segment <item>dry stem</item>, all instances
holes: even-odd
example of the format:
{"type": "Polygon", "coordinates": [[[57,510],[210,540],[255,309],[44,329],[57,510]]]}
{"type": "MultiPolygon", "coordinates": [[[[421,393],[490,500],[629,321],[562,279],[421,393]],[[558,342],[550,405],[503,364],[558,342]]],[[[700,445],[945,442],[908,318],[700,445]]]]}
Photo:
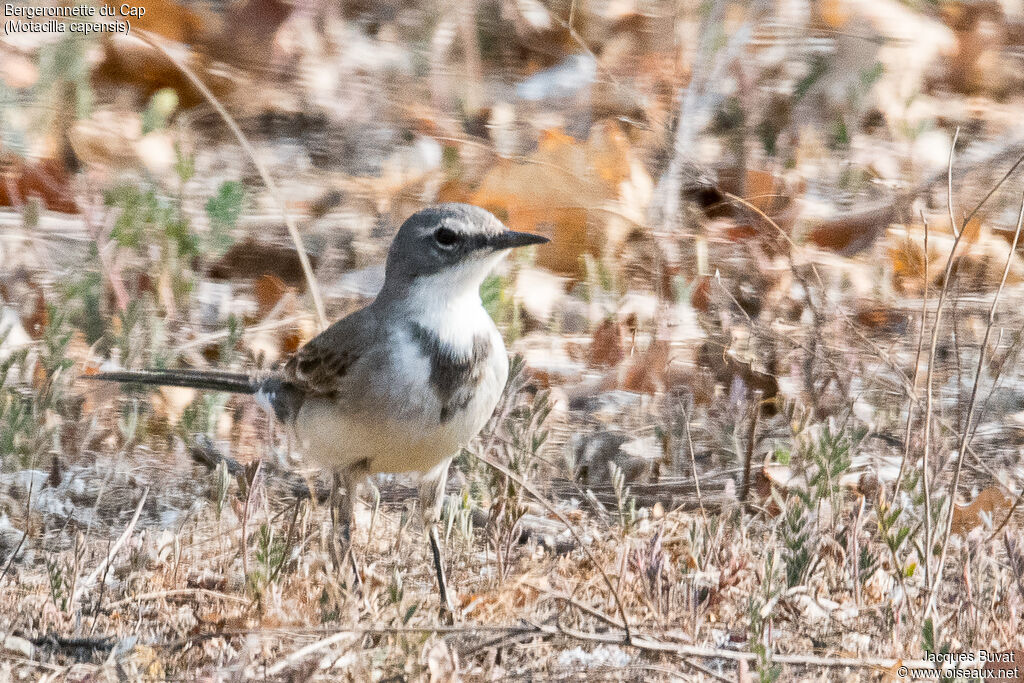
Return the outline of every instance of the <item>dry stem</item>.
{"type": "Polygon", "coordinates": [[[316,280],[298,228],[275,182],[260,159],[249,141],[233,118],[215,96],[190,67],[175,56],[164,46],[162,38],[143,29],[135,29],[138,36],[149,45],[161,53],[180,70],[215,109],[235,136],[256,168],[269,192],[279,207],[296,250],[314,304],[319,326],[322,330],[328,324],[324,306],[316,280]]]}
{"type": "MultiPolygon", "coordinates": [[[[1023,194],[1013,241],[1008,253],[1001,279],[990,308],[988,321],[980,348],[974,381],[968,405],[965,425],[960,440],[953,480],[949,495],[949,508],[943,530],[940,556],[935,575],[936,584],[940,581],[947,555],[948,544],[952,525],[956,494],[959,484],[974,412],[979,384],[984,366],[985,354],[992,328],[994,324],[999,301],[1005,285],[1024,221],[1024,196],[1023,194]]],[[[931,613],[935,604],[937,590],[932,589],[925,612],[925,619],[931,613]]]]}

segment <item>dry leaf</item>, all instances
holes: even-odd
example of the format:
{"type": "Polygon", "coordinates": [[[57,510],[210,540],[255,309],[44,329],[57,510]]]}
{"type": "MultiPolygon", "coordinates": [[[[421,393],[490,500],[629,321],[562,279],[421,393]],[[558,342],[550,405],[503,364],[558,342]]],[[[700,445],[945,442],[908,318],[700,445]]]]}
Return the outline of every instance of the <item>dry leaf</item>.
{"type": "Polygon", "coordinates": [[[141,16],[122,16],[120,10],[125,4],[106,0],[105,5],[115,10],[117,19],[130,21],[132,29],[142,29],[159,35],[173,42],[186,44],[195,42],[201,35],[203,28],[203,22],[199,15],[186,7],[171,0],[136,0],[128,6],[141,11],[141,16]]]}
{"type": "Polygon", "coordinates": [[[41,362],[36,362],[32,369],[32,386],[35,391],[41,393],[45,390],[49,380],[49,375],[41,362]]]}
{"type": "Polygon", "coordinates": [[[981,491],[975,499],[968,505],[956,505],[953,511],[953,517],[951,527],[951,533],[963,535],[983,524],[983,515],[996,524],[1002,521],[994,519],[995,512],[999,510],[1008,510],[1012,504],[1011,500],[1007,497],[996,487],[992,486],[981,491]]]}
{"type": "Polygon", "coordinates": [[[246,69],[263,70],[271,59],[277,32],[290,15],[293,5],[279,0],[249,0],[230,4],[220,22],[222,28],[215,33],[207,31],[201,49],[212,57],[246,69]]]}
{"type": "Polygon", "coordinates": [[[0,206],[20,208],[31,198],[39,199],[46,209],[62,213],[75,214],[79,213],[73,190],[71,186],[72,177],[62,162],[55,159],[44,159],[32,162],[5,154],[0,154],[0,206]]]}
{"type": "Polygon", "coordinates": [[[620,329],[618,323],[612,318],[606,318],[596,328],[589,348],[588,363],[591,367],[610,367],[615,365],[622,359],[623,353],[620,329]]]}
{"type": "Polygon", "coordinates": [[[867,249],[883,234],[898,214],[896,201],[879,206],[872,207],[819,222],[809,232],[807,240],[818,247],[830,250],[845,256],[851,256],[867,249]]]}
{"type": "Polygon", "coordinates": [[[731,241],[741,242],[757,238],[782,250],[788,247],[788,238],[800,213],[800,204],[795,198],[804,191],[802,184],[792,186],[772,172],[754,169],[749,169],[741,177],[734,171],[723,171],[717,186],[700,188],[699,200],[709,218],[730,217],[734,219],[724,232],[724,236],[731,241]]]}
{"type": "MultiPolygon", "coordinates": [[[[95,82],[121,88],[127,87],[135,89],[140,97],[147,98],[163,88],[171,88],[177,93],[180,109],[187,109],[206,102],[204,95],[199,92],[184,73],[162,53],[147,44],[132,38],[122,39],[117,37],[103,41],[103,58],[93,70],[93,78],[95,82]]],[[[216,97],[223,99],[239,88],[245,81],[243,74],[224,65],[212,70],[206,56],[191,53],[179,54],[180,58],[203,82],[216,97]]],[[[168,30],[192,31],[188,22],[176,29],[169,21],[168,30]]]]}
{"type": "Polygon", "coordinates": [[[702,276],[697,282],[693,289],[690,300],[691,306],[696,310],[702,313],[709,313],[711,305],[711,300],[712,276],[702,276]]]}
{"type": "Polygon", "coordinates": [[[967,1],[955,0],[941,3],[941,19],[953,31],[956,46],[946,55],[944,85],[956,92],[965,94],[1000,93],[1005,88],[1009,69],[1003,66],[1000,59],[1000,51],[1005,41],[1004,14],[1000,4],[994,0],[967,1]]]}
{"type": "Polygon", "coordinates": [[[878,333],[901,335],[905,334],[909,325],[909,318],[905,311],[897,310],[888,306],[867,304],[858,308],[855,314],[855,321],[860,325],[867,328],[873,332],[878,333]]]}
{"type": "Polygon", "coordinates": [[[739,360],[711,342],[705,342],[698,351],[697,360],[700,367],[708,369],[714,376],[716,381],[728,387],[732,385],[734,379],[739,378],[750,391],[761,393],[762,409],[769,415],[773,415],[777,409],[775,400],[779,392],[778,380],[774,375],[756,370],[749,363],[739,360]]]}
{"type": "Polygon", "coordinates": [[[665,376],[668,365],[670,348],[667,340],[654,340],[644,352],[634,356],[626,371],[621,384],[623,390],[641,393],[653,394],[664,387],[665,376]]]}
{"type": "MultiPolygon", "coordinates": [[[[490,170],[473,196],[473,202],[496,213],[513,229],[542,233],[552,238],[552,243],[537,251],[537,265],[563,274],[581,275],[581,254],[600,256],[617,250],[634,224],[600,208],[615,202],[641,205],[646,201],[643,197],[650,178],[633,157],[625,136],[615,123],[605,123],[595,127],[588,142],[582,143],[561,131],[546,131],[541,137],[538,150],[524,163],[502,159],[490,170]]],[[[620,206],[631,219],[631,212],[620,206]]]]}
{"type": "MultiPolygon", "coordinates": [[[[304,274],[297,252],[292,248],[246,239],[233,244],[223,256],[209,268],[208,275],[215,279],[242,279],[255,278],[265,274],[273,275],[289,286],[297,288],[301,292],[305,290],[306,283],[304,274]]],[[[311,265],[315,270],[318,259],[315,255],[309,254],[311,265]]]]}
{"type": "Polygon", "coordinates": [[[925,253],[923,245],[923,226],[911,226],[904,229],[890,230],[889,235],[888,253],[893,272],[893,286],[902,291],[911,291],[918,292],[923,291],[923,285],[927,266],[928,273],[933,277],[937,264],[933,264],[925,253]],[[922,234],[921,241],[910,235],[922,234]]]}
{"type": "Polygon", "coordinates": [[[257,319],[262,321],[271,313],[288,291],[287,285],[276,275],[268,273],[259,276],[253,283],[253,288],[257,306],[257,319]]]}
{"type": "Polygon", "coordinates": [[[842,0],[822,0],[811,4],[812,11],[816,20],[825,26],[832,29],[839,29],[843,27],[850,18],[850,9],[847,3],[842,0]]]}

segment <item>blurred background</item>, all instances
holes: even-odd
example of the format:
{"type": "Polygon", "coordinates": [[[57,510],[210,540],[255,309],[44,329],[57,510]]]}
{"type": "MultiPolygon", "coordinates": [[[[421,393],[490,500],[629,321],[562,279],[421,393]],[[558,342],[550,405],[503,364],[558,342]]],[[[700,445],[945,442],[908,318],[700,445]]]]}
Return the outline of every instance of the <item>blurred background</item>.
{"type": "Polygon", "coordinates": [[[1018,238],[1024,155],[1024,8],[1018,0],[681,0],[235,1],[136,0],[128,34],[7,31],[0,42],[0,583],[14,607],[0,616],[1,672],[60,676],[251,677],[318,637],[306,627],[429,625],[430,571],[415,539],[401,552],[415,485],[400,476],[376,480],[360,512],[367,576],[361,597],[332,572],[324,543],[323,487],[250,401],[181,389],[123,393],[74,380],[101,368],[186,367],[254,370],[276,366],[323,325],[363,305],[380,287],[387,244],[409,213],[440,200],[489,208],[511,228],[546,234],[553,243],[507,262],[480,293],[517,360],[501,409],[453,470],[445,515],[453,581],[467,623],[566,625],[587,634],[625,617],[668,642],[746,652],[750,660],[708,657],[696,668],[668,652],[540,634],[398,633],[331,643],[332,657],[288,660],[274,674],[445,680],[537,675],[750,680],[818,676],[815,667],[785,660],[786,652],[911,659],[944,646],[1020,649],[1024,392],[1020,376],[1024,266],[1018,238]],[[576,524],[622,593],[614,602],[564,526],[522,488],[474,459],[482,451],[503,460],[576,524]],[[113,540],[129,531],[124,550],[107,558],[113,540]]]}

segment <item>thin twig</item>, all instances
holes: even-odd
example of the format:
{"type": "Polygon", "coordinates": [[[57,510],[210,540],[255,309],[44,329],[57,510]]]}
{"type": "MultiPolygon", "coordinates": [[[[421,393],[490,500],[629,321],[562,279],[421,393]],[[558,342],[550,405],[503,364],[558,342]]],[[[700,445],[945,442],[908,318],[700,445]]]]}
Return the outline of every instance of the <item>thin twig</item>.
{"type": "MultiPolygon", "coordinates": [[[[685,665],[715,680],[725,683],[731,683],[734,679],[721,675],[706,667],[693,661],[685,660],[685,665]]],[[[651,667],[652,670],[662,672],[671,673],[669,669],[651,667]]],[[[687,680],[676,672],[675,676],[682,680],[687,680]]]]}
{"type": "Polygon", "coordinates": [[[17,556],[28,535],[28,528],[22,533],[22,537],[7,561],[2,572],[0,572],[0,582],[2,582],[6,576],[13,562],[17,556]]]}
{"type": "Polygon", "coordinates": [[[752,405],[753,409],[752,414],[744,457],[744,465],[742,483],[739,498],[740,503],[745,503],[750,490],[751,478],[751,469],[753,454],[756,444],[756,438],[758,419],[761,409],[761,391],[755,392],[755,399],[752,405]]]}
{"type": "MultiPolygon", "coordinates": [[[[840,306],[835,310],[842,322],[846,324],[857,338],[880,359],[902,384],[905,396],[919,409],[923,402],[916,394],[916,389],[898,366],[886,352],[867,337],[859,327],[858,328],[840,306]]],[[[739,196],[723,191],[722,195],[744,206],[758,215],[770,225],[790,246],[793,251],[799,251],[800,247],[791,238],[775,221],[753,204],[739,196]]],[[[954,435],[960,434],[942,415],[935,418],[938,424],[954,435]]],[[[823,279],[813,262],[808,264],[810,269],[821,288],[826,289],[823,279]]],[[[968,451],[975,459],[978,465],[988,470],[990,474],[994,474],[968,443],[968,451]]],[[[836,363],[826,356],[822,359],[835,369],[836,363]]],[[[806,350],[802,344],[794,340],[797,346],[806,350]]]]}
{"type": "Polygon", "coordinates": [[[1024,161],[1024,155],[1021,155],[1004,175],[975,207],[964,219],[964,225],[966,225],[991,197],[1009,178],[1013,173],[1024,161]]]}
{"type": "Polygon", "coordinates": [[[695,486],[696,497],[699,507],[705,530],[705,536],[709,535],[710,531],[710,526],[701,491],[690,428],[690,419],[689,412],[685,406],[683,406],[684,429],[691,466],[692,474],[695,486]]]}
{"type": "MultiPolygon", "coordinates": [[[[948,157],[947,172],[947,204],[951,228],[955,238],[959,237],[961,231],[957,229],[957,223],[954,216],[953,201],[953,187],[952,183],[953,175],[952,171],[953,167],[954,154],[959,135],[960,130],[959,125],[955,131],[948,157]]],[[[925,254],[927,261],[927,251],[925,254]]],[[[964,226],[966,228],[966,221],[964,226]]]]}
{"type": "Polygon", "coordinates": [[[310,262],[297,226],[275,182],[260,159],[249,141],[233,118],[216,97],[188,65],[183,62],[166,48],[162,38],[146,30],[135,28],[135,34],[149,45],[161,53],[180,70],[214,108],[225,122],[249,157],[281,212],[297,253],[314,305],[319,325],[322,330],[328,324],[322,298],[310,262]]]}
{"type": "MultiPolygon", "coordinates": [[[[927,325],[927,308],[929,288],[929,261],[928,257],[929,225],[922,209],[921,215],[924,229],[924,247],[923,251],[924,259],[924,277],[920,326],[915,357],[914,372],[912,383],[913,392],[916,396],[921,354],[923,346],[924,333],[927,325]]],[[[893,491],[893,497],[890,503],[890,507],[894,505],[900,489],[909,458],[914,407],[912,400],[908,404],[908,411],[905,434],[904,452],[900,467],[893,491]]]]}
{"type": "Polygon", "coordinates": [[[1011,507],[1002,523],[996,527],[985,541],[986,544],[994,539],[999,534],[1000,534],[1009,522],[1018,508],[1024,500],[1024,487],[1022,489],[1011,507]]]}
{"type": "MultiPolygon", "coordinates": [[[[943,529],[941,549],[935,577],[936,584],[940,582],[946,559],[949,539],[951,534],[956,495],[960,480],[978,391],[984,366],[985,354],[992,328],[994,324],[999,301],[1007,279],[1024,222],[1024,194],[1023,194],[1013,241],[1008,252],[1000,283],[995,294],[990,308],[988,321],[980,348],[976,371],[967,409],[966,421],[960,441],[953,481],[950,487],[949,502],[949,509],[943,529]]],[[[937,589],[932,589],[924,615],[926,619],[935,606],[937,589]]]]}
{"type": "MultiPolygon", "coordinates": [[[[922,463],[922,481],[925,510],[924,546],[925,554],[923,558],[925,574],[925,582],[930,592],[934,594],[935,580],[931,571],[931,552],[933,537],[930,472],[931,432],[933,405],[933,390],[937,343],[941,327],[942,311],[949,288],[957,250],[964,234],[964,229],[958,231],[954,222],[951,228],[955,235],[945,266],[942,283],[939,292],[930,343],[926,381],[924,436],[922,463]]],[[[952,143],[955,148],[959,132],[958,128],[952,143]]],[[[952,222],[953,214],[951,206],[949,211],[952,222]]]]}
{"type": "MultiPolygon", "coordinates": [[[[623,635],[611,633],[585,633],[563,627],[539,626],[540,633],[553,636],[559,635],[585,641],[609,644],[629,645],[647,651],[711,659],[726,659],[736,661],[756,661],[758,657],[757,653],[665,642],[646,635],[634,635],[628,643],[623,635]]],[[[851,657],[832,657],[798,654],[772,654],[772,661],[776,663],[796,665],[835,668],[866,668],[889,669],[902,665],[914,668],[935,668],[935,663],[923,660],[904,660],[874,657],[855,658],[851,657]]]]}
{"type": "Polygon", "coordinates": [[[183,589],[175,589],[146,593],[124,598],[110,603],[105,608],[106,612],[117,608],[138,603],[160,600],[176,597],[195,596],[204,596],[222,600],[232,601],[244,604],[249,604],[249,600],[241,597],[202,588],[187,588],[183,589]]]}
{"type": "MultiPolygon", "coordinates": [[[[586,642],[629,646],[647,652],[705,659],[722,659],[736,662],[757,660],[757,653],[672,642],[661,639],[649,634],[633,634],[609,632],[595,633],[579,631],[562,626],[534,624],[527,626],[492,626],[476,624],[457,626],[392,627],[388,626],[350,629],[335,632],[288,655],[266,670],[268,677],[280,674],[309,655],[323,650],[346,639],[369,635],[413,633],[459,634],[468,635],[495,632],[553,638],[566,638],[586,642]]],[[[800,666],[888,670],[902,665],[911,668],[936,669],[935,661],[913,660],[873,657],[831,657],[808,654],[773,654],[772,662],[800,666]]],[[[255,631],[221,632],[193,636],[186,641],[191,643],[198,638],[244,636],[255,631]]],[[[307,632],[325,632],[318,628],[307,632]]]]}
{"type": "Polygon", "coordinates": [[[555,592],[530,581],[523,581],[522,584],[531,587],[550,599],[562,601],[593,617],[594,617],[615,628],[622,629],[623,625],[620,621],[598,609],[577,601],[572,595],[555,592]]]}
{"type": "Polygon", "coordinates": [[[2,583],[19,552],[27,537],[31,523],[31,504],[35,481],[32,478],[30,481],[26,504],[26,513],[25,522],[26,528],[18,544],[6,563],[2,572],[0,572],[0,583],[2,583]]]}
{"type": "Polygon", "coordinates": [[[301,661],[309,655],[327,648],[343,640],[349,639],[354,640],[358,638],[358,634],[352,631],[345,630],[336,633],[328,637],[309,644],[293,652],[264,671],[266,676],[273,677],[290,668],[301,661]]]}
{"type": "Polygon", "coordinates": [[[78,599],[84,591],[92,587],[96,580],[116,555],[122,546],[128,539],[131,535],[141,514],[144,505],[148,497],[149,490],[148,486],[143,492],[142,496],[128,525],[113,545],[104,559],[94,570],[78,587],[74,592],[72,597],[71,604],[76,603],[78,599]]]}
{"type": "Polygon", "coordinates": [[[621,618],[627,643],[629,642],[631,631],[622,599],[604,568],[591,551],[589,545],[585,543],[569,520],[528,483],[501,464],[482,453],[475,454],[478,459],[513,481],[533,496],[541,505],[558,519],[567,529],[600,574],[612,595],[621,618]]]}

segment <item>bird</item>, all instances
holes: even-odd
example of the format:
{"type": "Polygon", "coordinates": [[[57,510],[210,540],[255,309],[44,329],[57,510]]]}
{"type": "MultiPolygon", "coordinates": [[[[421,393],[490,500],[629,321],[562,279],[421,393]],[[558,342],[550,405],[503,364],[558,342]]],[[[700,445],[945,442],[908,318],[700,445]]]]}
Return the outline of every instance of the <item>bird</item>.
{"type": "Polygon", "coordinates": [[[351,548],[351,534],[358,486],[369,477],[381,473],[418,473],[420,513],[430,545],[439,591],[441,616],[451,622],[455,612],[446,579],[438,528],[449,465],[459,449],[479,433],[492,415],[507,382],[509,362],[502,335],[482,304],[479,289],[487,276],[511,249],[549,242],[543,235],[511,230],[486,209],[466,204],[444,203],[414,212],[399,228],[387,252],[383,285],[375,300],[334,323],[297,350],[284,364],[260,374],[194,369],[108,371],[86,376],[90,380],[183,387],[252,395],[275,419],[289,428],[304,458],[333,474],[331,508],[358,583],[358,574],[351,548]]]}

